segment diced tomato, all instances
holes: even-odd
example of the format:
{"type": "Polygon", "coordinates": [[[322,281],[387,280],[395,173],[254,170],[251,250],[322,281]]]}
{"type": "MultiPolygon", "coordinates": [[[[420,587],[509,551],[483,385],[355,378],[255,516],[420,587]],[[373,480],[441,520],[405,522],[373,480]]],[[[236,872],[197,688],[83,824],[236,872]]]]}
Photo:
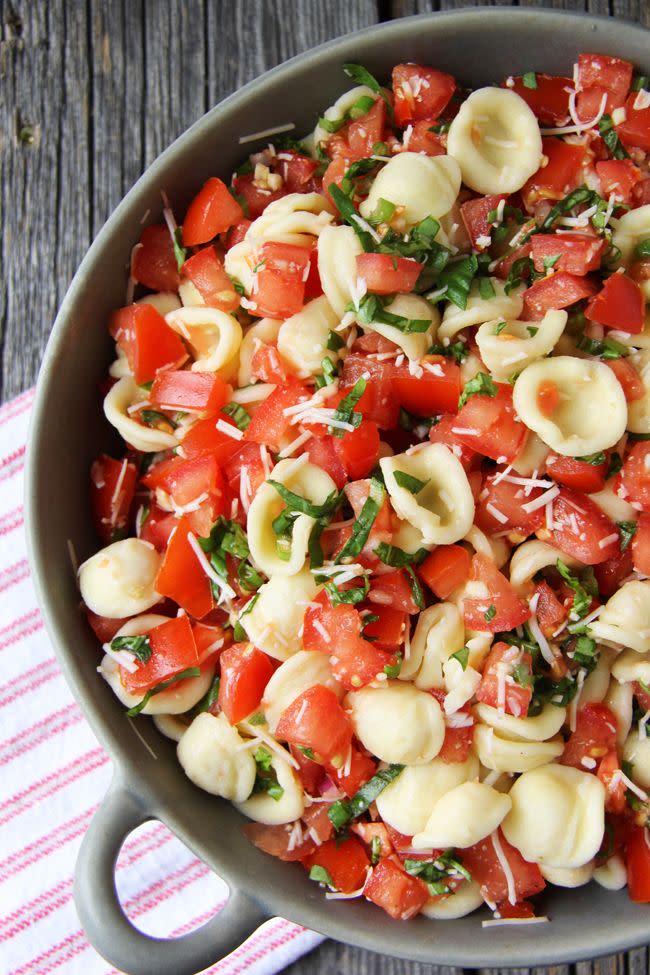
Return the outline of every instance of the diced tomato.
{"type": "Polygon", "coordinates": [[[494,645],[485,661],[482,678],[476,693],[477,700],[494,708],[501,704],[506,712],[517,717],[525,717],[532,697],[532,687],[505,680],[508,676],[512,677],[514,666],[518,665],[530,676],[532,665],[532,658],[530,654],[521,651],[518,647],[499,642],[494,645]]]}
{"type": "Polygon", "coordinates": [[[310,184],[319,165],[318,161],[292,149],[283,149],[281,153],[277,155],[273,162],[273,170],[281,176],[284,188],[289,193],[307,192],[311,188],[310,184]]]}
{"type": "Polygon", "coordinates": [[[293,862],[302,860],[318,847],[309,835],[297,844],[293,835],[294,824],[270,825],[258,823],[247,823],[242,828],[243,833],[256,847],[264,852],[281,860],[293,862]]]}
{"type": "Polygon", "coordinates": [[[187,209],[182,229],[182,240],[185,247],[207,243],[219,234],[225,232],[244,217],[243,210],[220,178],[212,177],[206,181],[187,209]]]}
{"type": "Polygon", "coordinates": [[[540,628],[546,637],[550,637],[566,619],[569,611],[558,598],[546,581],[542,580],[536,584],[535,591],[538,595],[536,614],[540,628]]]}
{"type": "Polygon", "coordinates": [[[198,559],[196,552],[189,541],[190,527],[185,515],[178,523],[176,529],[170,537],[169,544],[155,582],[155,588],[161,595],[168,596],[195,618],[200,619],[213,609],[214,603],[209,579],[198,559]]]}
{"type": "MultiPolygon", "coordinates": [[[[466,715],[470,722],[467,726],[455,727],[447,725],[442,747],[437,757],[442,761],[448,764],[459,763],[467,760],[472,745],[474,728],[471,718],[470,704],[467,704],[456,712],[457,716],[466,715]]],[[[442,689],[433,688],[429,691],[443,708],[446,692],[442,689]]]]}
{"type": "Polygon", "coordinates": [[[377,143],[383,141],[386,115],[386,102],[380,97],[375,102],[372,108],[363,116],[349,123],[347,130],[347,142],[353,159],[363,159],[373,155],[374,147],[377,143]]]}
{"type": "Polygon", "coordinates": [[[605,101],[603,111],[608,114],[624,104],[625,98],[600,86],[593,86],[578,93],[576,101],[576,115],[581,122],[591,122],[600,115],[604,97],[605,101]]]}
{"type": "Polygon", "coordinates": [[[275,390],[259,405],[253,415],[244,435],[245,440],[267,445],[275,450],[279,449],[282,437],[290,429],[292,416],[285,415],[284,410],[309,398],[309,392],[303,384],[294,380],[277,386],[275,390]]]}
{"type": "Polygon", "coordinates": [[[532,503],[543,493],[543,489],[535,486],[526,493],[525,486],[503,479],[498,473],[485,478],[476,508],[475,521],[479,528],[491,534],[502,531],[516,531],[524,535],[532,534],[545,524],[545,513],[543,507],[527,512],[524,506],[532,503]]]}
{"type": "Polygon", "coordinates": [[[135,465],[126,460],[116,460],[103,453],[91,466],[91,500],[95,531],[105,545],[116,539],[116,535],[125,532],[134,495],[137,472],[135,465]]]}
{"type": "Polygon", "coordinates": [[[447,153],[439,135],[432,131],[432,128],[435,123],[435,119],[424,119],[414,123],[407,145],[408,151],[418,153],[425,154],[433,157],[447,153]]]}
{"type": "Polygon", "coordinates": [[[628,403],[642,398],[645,394],[646,390],[638,370],[625,358],[620,358],[613,360],[604,360],[609,367],[613,371],[622,387],[628,403]]]}
{"type": "Polygon", "coordinates": [[[382,859],[373,870],[364,890],[365,898],[380,907],[396,920],[406,921],[418,914],[429,898],[428,887],[416,877],[411,876],[392,859],[382,859]]]}
{"type": "Polygon", "coordinates": [[[142,479],[144,484],[153,489],[161,489],[170,495],[176,505],[180,507],[189,505],[204,495],[208,497],[222,498],[224,491],[224,480],[214,456],[204,455],[186,460],[178,455],[153,466],[142,479]]]}
{"type": "Polygon", "coordinates": [[[333,888],[344,893],[351,893],[363,886],[370,862],[363,844],[354,837],[350,836],[344,840],[334,839],[328,840],[305,858],[303,864],[308,871],[315,866],[319,866],[325,869],[331,878],[333,888]]]}
{"type": "Polygon", "coordinates": [[[551,532],[554,544],[564,552],[587,565],[595,565],[615,556],[620,550],[619,534],[615,525],[588,495],[563,487],[553,502],[553,525],[551,532]]]}
{"type": "Polygon", "coordinates": [[[231,417],[220,412],[216,417],[209,417],[194,424],[182,440],[183,451],[189,460],[194,457],[208,455],[214,456],[219,465],[223,465],[239,449],[238,429],[231,417]],[[235,431],[235,437],[225,433],[216,424],[220,420],[235,431]]]}
{"type": "Polygon", "coordinates": [[[372,642],[374,646],[382,650],[395,651],[404,641],[405,628],[407,624],[407,613],[403,610],[398,610],[391,606],[377,604],[366,604],[363,608],[369,609],[371,613],[379,617],[379,619],[365,624],[364,629],[364,637],[372,642]]]}
{"type": "Polygon", "coordinates": [[[429,432],[429,438],[431,443],[442,443],[449,447],[458,458],[466,472],[468,473],[477,455],[476,451],[465,445],[453,431],[457,426],[457,419],[455,415],[445,415],[435,424],[431,428],[429,432]]]}
{"type": "Polygon", "coordinates": [[[156,503],[152,502],[147,516],[141,524],[139,536],[142,540],[152,543],[158,552],[164,552],[168,544],[170,536],[178,523],[178,519],[173,512],[167,511],[159,507],[156,503]]]}
{"type": "Polygon", "coordinates": [[[341,768],[337,769],[330,765],[326,766],[330,776],[339,788],[349,797],[354,796],[364,783],[368,781],[377,771],[377,763],[353,745],[349,754],[349,771],[346,772],[347,762],[341,768]]]}
{"type": "Polygon", "coordinates": [[[367,380],[365,391],[356,408],[360,412],[368,419],[374,421],[380,429],[391,429],[396,426],[399,413],[399,404],[393,389],[393,374],[390,364],[352,353],[345,358],[340,382],[341,388],[349,392],[359,378],[368,372],[371,378],[367,380]]]}
{"type": "Polygon", "coordinates": [[[560,200],[579,185],[582,181],[583,166],[586,161],[586,150],[584,146],[570,144],[558,138],[552,137],[542,139],[544,154],[549,160],[547,165],[539,169],[527,182],[521,192],[528,209],[532,211],[533,204],[541,199],[560,200]]]}
{"type": "Polygon", "coordinates": [[[456,82],[452,75],[418,64],[408,63],[395,65],[392,72],[392,85],[395,103],[394,107],[396,124],[404,129],[410,123],[423,119],[437,118],[449,102],[456,88],[456,82]]]}
{"type": "Polygon", "coordinates": [[[155,686],[187,669],[199,666],[199,659],[190,623],[187,616],[181,616],[169,620],[151,629],[148,633],[151,655],[147,663],[140,663],[136,671],[131,673],[124,668],[120,667],[120,679],[127,692],[134,694],[143,694],[155,686]]]}
{"type": "Polygon", "coordinates": [[[650,178],[644,178],[635,186],[632,192],[633,203],[637,207],[650,203],[650,178]]]}
{"type": "Polygon", "coordinates": [[[243,202],[247,217],[253,220],[260,216],[269,204],[287,195],[287,191],[284,186],[276,190],[270,190],[263,184],[255,178],[254,174],[247,174],[234,177],[233,182],[234,190],[243,202]]]}
{"type": "Polygon", "coordinates": [[[650,710],[650,693],[643,689],[643,688],[639,682],[634,682],[634,694],[640,706],[646,711],[650,710]]]}
{"type": "Polygon", "coordinates": [[[266,241],[259,249],[256,277],[256,287],[249,306],[260,317],[268,317],[286,319],[300,311],[304,304],[305,286],[310,267],[311,249],[300,245],[266,241]]]}
{"type": "Polygon", "coordinates": [[[547,277],[536,280],[523,294],[524,304],[523,319],[529,321],[542,319],[547,311],[553,309],[563,309],[572,305],[576,302],[594,295],[597,290],[596,284],[587,278],[560,271],[547,277]]]}
{"type": "Polygon", "coordinates": [[[352,727],[349,719],[334,693],[323,685],[314,685],[300,695],[282,712],[276,730],[276,737],[295,745],[311,748],[318,757],[340,768],[344,763],[350,747],[352,735],[352,727]]]}
{"type": "Polygon", "coordinates": [[[245,238],[249,228],[252,224],[252,220],[245,218],[234,225],[222,236],[223,248],[227,251],[245,238]]]}
{"type": "Polygon", "coordinates": [[[532,254],[535,270],[541,272],[546,270],[544,261],[559,255],[559,260],[553,264],[553,270],[581,276],[591,271],[598,270],[604,246],[604,239],[596,237],[592,238],[575,234],[537,234],[531,239],[532,254]]]}
{"type": "Polygon", "coordinates": [[[598,766],[597,775],[605,787],[606,791],[605,800],[605,808],[608,813],[621,814],[626,810],[626,786],[618,774],[621,770],[616,749],[612,749],[603,756],[598,766]]]}
{"type": "Polygon", "coordinates": [[[630,899],[638,903],[650,903],[650,845],[647,826],[639,826],[632,830],[627,840],[626,849],[626,857],[628,888],[630,899]]]}
{"type": "Polygon", "coordinates": [[[412,375],[407,366],[393,367],[393,390],[401,406],[415,415],[426,417],[456,410],[461,390],[461,375],[459,366],[449,357],[439,356],[424,356],[422,360],[423,373],[419,378],[412,375]]]}
{"type": "Polygon", "coordinates": [[[628,98],[625,106],[626,118],[617,128],[617,132],[624,145],[628,148],[640,148],[646,152],[650,151],[650,108],[634,108],[639,93],[633,93],[628,98]]]}
{"type": "Polygon", "coordinates": [[[342,438],[333,438],[333,446],[350,480],[357,480],[367,477],[377,463],[379,452],[380,438],[377,426],[373,421],[364,419],[354,431],[345,431],[342,438]]]}
{"type": "Polygon", "coordinates": [[[636,531],[632,539],[631,546],[633,564],[635,569],[644,575],[650,576],[650,514],[643,513],[639,518],[637,524],[636,531]]]}
{"type": "Polygon", "coordinates": [[[364,253],[356,256],[357,274],[365,281],[369,292],[384,295],[399,293],[409,294],[413,289],[424,265],[410,258],[394,257],[388,254],[370,253],[364,253]]]}
{"type": "Polygon", "coordinates": [[[101,644],[111,642],[119,630],[127,621],[130,617],[118,619],[104,617],[94,613],[86,607],[85,612],[89,623],[95,635],[101,644]]]}
{"type": "Polygon", "coordinates": [[[111,317],[109,327],[110,333],[125,354],[137,384],[148,383],[154,379],[158,370],[164,368],[177,368],[187,360],[188,356],[185,346],[179,337],[167,324],[162,315],[150,304],[133,304],[115,311],[111,317]]]}
{"type": "Polygon", "coordinates": [[[457,587],[465,583],[469,577],[471,560],[468,550],[460,545],[442,545],[435,548],[416,569],[418,576],[426,583],[437,598],[445,601],[457,587]]]}
{"type": "Polygon", "coordinates": [[[497,209],[501,201],[508,199],[506,194],[479,197],[469,200],[461,205],[461,215],[466,229],[471,239],[472,247],[477,250],[483,250],[490,245],[485,243],[485,238],[490,238],[492,227],[488,220],[488,215],[497,209]]]}
{"type": "Polygon", "coordinates": [[[508,901],[503,902],[498,905],[498,911],[501,918],[513,919],[532,918],[536,916],[534,908],[530,901],[519,901],[513,905],[508,901]]]}
{"type": "Polygon", "coordinates": [[[305,791],[311,795],[317,795],[320,786],[326,774],[325,769],[323,765],[307,757],[301,749],[295,746],[290,746],[291,754],[298,763],[299,767],[297,771],[298,776],[305,791]]]}
{"type": "Polygon", "coordinates": [[[208,306],[213,307],[225,312],[231,312],[240,307],[240,298],[233,286],[225,270],[223,263],[217,255],[214,246],[207,246],[185,261],[182,268],[182,273],[191,280],[208,306]]]}
{"type": "Polygon", "coordinates": [[[370,592],[368,598],[371,603],[376,602],[410,614],[417,614],[422,607],[416,603],[413,594],[410,578],[404,569],[398,569],[394,571],[373,577],[370,592]]]}
{"type": "Polygon", "coordinates": [[[275,344],[260,342],[253,354],[250,366],[251,376],[256,378],[262,382],[277,384],[286,382],[287,378],[286,369],[275,344]]]}
{"type": "Polygon", "coordinates": [[[510,464],[524,447],[529,432],[524,424],[517,419],[512,402],[512,386],[505,384],[498,384],[497,396],[493,397],[486,395],[473,395],[468,399],[455,418],[451,431],[462,444],[496,461],[510,464]]]}
{"type": "Polygon", "coordinates": [[[510,630],[526,621],[530,616],[530,609],[519,598],[510,583],[491,560],[481,553],[476,553],[472,558],[470,580],[483,582],[487,589],[487,597],[480,599],[467,597],[464,601],[463,613],[466,627],[480,631],[498,632],[510,630]]]}
{"type": "Polygon", "coordinates": [[[373,841],[376,839],[379,843],[379,854],[381,858],[388,857],[393,853],[393,848],[387,826],[381,822],[367,822],[357,821],[350,825],[350,831],[359,836],[369,849],[372,849],[373,841]]]}
{"type": "Polygon", "coordinates": [[[625,274],[615,273],[606,280],[602,289],[586,306],[585,315],[590,320],[611,328],[622,330],[628,333],[637,334],[643,331],[645,323],[645,301],[640,285],[625,274]]]}
{"type": "Polygon", "coordinates": [[[546,460],[546,471],[557,483],[576,490],[588,493],[598,492],[604,487],[606,474],[608,465],[606,461],[601,464],[592,464],[572,457],[559,455],[551,451],[546,460]]]}
{"type": "Polygon", "coordinates": [[[310,462],[324,470],[334,481],[338,489],[342,488],[348,480],[348,475],[340,454],[336,447],[337,438],[328,435],[323,437],[312,437],[305,446],[305,450],[309,457],[310,462]]]}
{"type": "MultiPolygon", "coordinates": [[[[514,263],[522,258],[530,256],[532,247],[531,243],[529,242],[518,247],[513,251],[499,260],[496,266],[494,273],[496,277],[502,280],[506,280],[514,263]]],[[[528,273],[524,276],[528,277],[528,273]]]]}
{"type": "Polygon", "coordinates": [[[325,195],[333,206],[335,205],[329,191],[332,184],[340,187],[344,177],[351,164],[350,157],[338,156],[332,159],[324,173],[322,182],[325,195]]]}
{"type": "MultiPolygon", "coordinates": [[[[483,896],[488,900],[500,904],[509,899],[509,883],[495,849],[492,834],[473,846],[462,850],[462,862],[473,878],[480,885],[483,896]]],[[[499,843],[510,868],[515,888],[515,897],[517,902],[534,895],[544,889],[545,883],[538,865],[526,861],[515,847],[510,844],[499,828],[498,833],[499,843]]]]}
{"type": "Polygon", "coordinates": [[[601,598],[609,598],[619,589],[622,583],[631,573],[633,569],[632,551],[629,545],[624,551],[620,551],[612,557],[594,566],[594,573],[601,598]]]}
{"type": "Polygon", "coordinates": [[[621,160],[605,160],[596,162],[596,171],[601,182],[602,194],[607,198],[613,194],[620,201],[626,203],[632,199],[632,190],[642,178],[641,172],[629,158],[621,160]]]}
{"type": "Polygon", "coordinates": [[[274,671],[273,664],[267,655],[249,643],[235,643],[223,652],[220,657],[221,679],[219,690],[219,705],[231,725],[236,725],[258,708],[266,686],[274,671]]]}
{"type": "Polygon", "coordinates": [[[242,498],[243,506],[247,509],[247,502],[252,501],[257,491],[268,475],[261,454],[266,448],[254,443],[242,443],[224,465],[224,472],[228,481],[229,488],[234,495],[242,498]],[[245,468],[246,475],[242,482],[242,475],[245,468]]]}
{"type": "Polygon", "coordinates": [[[621,472],[621,496],[640,506],[641,510],[650,512],[650,461],[648,457],[650,453],[650,443],[641,441],[633,445],[628,454],[621,472]]]}
{"type": "Polygon", "coordinates": [[[617,723],[615,715],[604,703],[589,703],[578,709],[576,717],[576,727],[567,741],[560,760],[561,764],[574,767],[583,771],[589,766],[584,764],[583,759],[592,759],[597,762],[610,751],[616,749],[616,741],[617,723]]]}
{"type": "Polygon", "coordinates": [[[578,86],[583,89],[593,86],[599,86],[609,90],[623,97],[627,95],[632,79],[633,67],[631,63],[617,58],[599,54],[584,53],[579,55],[578,64],[578,86]]]}
{"type": "Polygon", "coordinates": [[[180,283],[180,278],[172,240],[167,224],[157,224],[146,227],[141,234],[139,243],[134,252],[132,263],[132,273],[136,281],[153,291],[177,291],[180,283]]]}
{"type": "Polygon", "coordinates": [[[197,650],[200,665],[211,659],[221,655],[223,651],[231,642],[232,630],[224,630],[222,626],[195,622],[192,625],[192,631],[197,650]]]}
{"type": "Polygon", "coordinates": [[[514,84],[513,89],[520,97],[524,99],[539,120],[544,124],[556,126],[565,124],[569,118],[569,92],[573,87],[573,81],[567,78],[536,73],[536,87],[532,88],[525,86],[522,75],[513,78],[514,84]]]}
{"type": "Polygon", "coordinates": [[[232,392],[231,387],[215,374],[185,370],[166,370],[156,375],[149,398],[152,405],[161,409],[196,411],[210,416],[216,414],[230,399],[232,392]]]}

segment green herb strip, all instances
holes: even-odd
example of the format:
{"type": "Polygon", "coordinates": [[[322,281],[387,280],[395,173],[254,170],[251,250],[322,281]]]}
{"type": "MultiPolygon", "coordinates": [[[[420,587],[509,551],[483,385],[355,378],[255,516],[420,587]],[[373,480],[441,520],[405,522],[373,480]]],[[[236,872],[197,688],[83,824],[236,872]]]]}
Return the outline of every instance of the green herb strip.
{"type": "Polygon", "coordinates": [[[200,668],[196,667],[191,667],[164,681],[147,692],[139,703],[131,708],[126,712],[128,717],[135,717],[142,711],[152,697],[162,692],[172,685],[182,680],[200,676],[200,668]]]}
{"type": "Polygon", "coordinates": [[[328,816],[337,830],[339,830],[353,819],[363,814],[387,786],[397,778],[404,768],[404,764],[390,764],[387,768],[379,770],[370,780],[364,784],[350,800],[339,800],[331,805],[328,811],[328,816]]]}
{"type": "Polygon", "coordinates": [[[351,535],[341,551],[338,558],[342,562],[344,558],[356,557],[362,550],[367,540],[373,525],[378,515],[384,500],[385,492],[384,486],[375,478],[370,479],[370,492],[352,529],[351,535]]]}

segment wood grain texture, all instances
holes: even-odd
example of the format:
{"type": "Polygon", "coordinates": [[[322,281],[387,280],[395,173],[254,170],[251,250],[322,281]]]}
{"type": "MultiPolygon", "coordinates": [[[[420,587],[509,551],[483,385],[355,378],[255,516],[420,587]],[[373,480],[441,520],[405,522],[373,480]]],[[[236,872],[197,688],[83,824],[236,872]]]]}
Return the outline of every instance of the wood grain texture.
{"type": "MultiPolygon", "coordinates": [[[[207,109],[266,69],[329,39],[389,18],[479,4],[510,5],[504,0],[272,0],[0,0],[0,257],[4,285],[0,288],[0,402],[33,384],[56,310],[88,245],[119,200],[156,155],[207,109]]],[[[460,975],[461,969],[407,963],[333,942],[328,942],[286,970],[293,975],[460,975]]],[[[547,969],[518,970],[517,975],[648,975],[647,948],[603,959],[547,969]]],[[[639,21],[650,26],[650,5],[647,0],[530,0],[528,5],[581,10],[639,21]]],[[[497,975],[497,971],[484,969],[480,975],[497,975]]]]}

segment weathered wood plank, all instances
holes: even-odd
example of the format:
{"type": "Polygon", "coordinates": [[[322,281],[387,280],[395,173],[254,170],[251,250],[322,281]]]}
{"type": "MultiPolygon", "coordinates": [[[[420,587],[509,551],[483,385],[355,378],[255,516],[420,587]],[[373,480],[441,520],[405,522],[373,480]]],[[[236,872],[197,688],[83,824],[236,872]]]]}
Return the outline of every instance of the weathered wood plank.
{"type": "Polygon", "coordinates": [[[389,956],[378,954],[331,941],[327,941],[308,955],[283,970],[283,975],[462,975],[464,970],[450,967],[406,962],[389,956]]]}

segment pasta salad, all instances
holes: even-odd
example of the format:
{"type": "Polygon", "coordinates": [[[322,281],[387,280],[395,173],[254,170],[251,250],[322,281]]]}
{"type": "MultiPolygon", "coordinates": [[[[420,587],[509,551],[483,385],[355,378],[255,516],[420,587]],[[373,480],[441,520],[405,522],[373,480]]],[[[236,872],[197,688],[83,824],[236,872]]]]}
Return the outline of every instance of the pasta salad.
{"type": "Polygon", "coordinates": [[[150,714],[160,732],[177,742],[178,761],[193,784],[232,802],[250,821],[243,831],[265,853],[300,864],[330,899],[364,897],[397,919],[462,917],[486,903],[495,915],[483,924],[540,922],[532,898],[549,884],[573,888],[593,881],[649,903],[650,677],[650,190],[650,81],[619,58],[581,54],[570,78],[530,72],[472,92],[432,66],[398,64],[386,88],[360,64],[343,66],[353,84],[300,142],[285,134],[291,125],[241,138],[267,147],[248,156],[227,185],[215,175],[202,186],[179,225],[165,196],[162,223],[146,226],[132,252],[126,302],[108,322],[118,352],[102,391],[105,416],[126,443],[121,458],[102,454],[91,467],[91,501],[101,548],[78,569],[87,618],[105,651],[98,670],[132,717],[150,714]]]}

